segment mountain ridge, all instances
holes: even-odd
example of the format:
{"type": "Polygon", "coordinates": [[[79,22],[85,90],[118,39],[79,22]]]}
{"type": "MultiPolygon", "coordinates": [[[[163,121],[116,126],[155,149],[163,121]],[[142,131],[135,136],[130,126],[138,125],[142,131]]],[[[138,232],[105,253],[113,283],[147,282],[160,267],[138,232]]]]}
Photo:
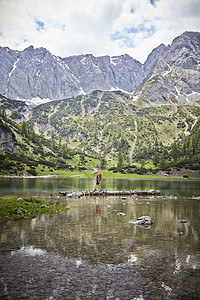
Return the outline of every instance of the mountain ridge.
{"type": "Polygon", "coordinates": [[[149,70],[148,61],[152,65],[158,57],[162,51],[163,46],[154,49],[154,58],[146,58],[145,66],[135,59],[126,54],[118,56],[108,56],[108,55],[96,57],[91,54],[71,56],[63,58],[53,55],[46,49],[42,47],[34,49],[34,46],[30,46],[22,51],[9,49],[8,47],[0,47],[0,74],[1,78],[0,87],[0,94],[12,99],[19,99],[48,98],[52,100],[58,100],[92,92],[95,90],[116,90],[120,89],[130,93],[134,92],[139,83],[143,80],[146,74],[146,70],[149,70]],[[159,51],[159,55],[155,52],[159,51]]]}
{"type": "Polygon", "coordinates": [[[142,64],[127,54],[109,57],[108,55],[96,57],[91,54],[71,56],[63,58],[53,55],[46,49],[41,47],[35,49],[32,45],[22,51],[12,50],[7,47],[0,47],[0,94],[12,99],[33,99],[38,98],[42,99],[59,100],[91,93],[96,90],[108,91],[117,90],[121,90],[134,95],[133,101],[138,99],[146,105],[181,104],[194,103],[200,99],[200,32],[186,32],[175,38],[170,45],[166,46],[162,43],[150,53],[144,64],[142,64]]]}
{"type": "Polygon", "coordinates": [[[147,100],[152,104],[165,104],[167,103],[172,105],[177,104],[183,104],[194,103],[200,99],[200,32],[185,32],[180,36],[175,38],[172,42],[172,44],[167,46],[167,47],[156,61],[152,69],[148,74],[141,86],[140,85],[136,91],[138,96],[147,100]]]}

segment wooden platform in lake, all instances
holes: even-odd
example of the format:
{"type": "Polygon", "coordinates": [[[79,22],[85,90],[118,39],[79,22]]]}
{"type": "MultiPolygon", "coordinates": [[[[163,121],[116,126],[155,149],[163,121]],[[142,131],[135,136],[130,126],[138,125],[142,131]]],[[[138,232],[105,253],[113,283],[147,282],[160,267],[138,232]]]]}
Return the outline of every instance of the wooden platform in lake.
{"type": "Polygon", "coordinates": [[[90,196],[158,196],[160,195],[160,191],[158,190],[149,190],[147,191],[104,191],[100,192],[98,191],[92,192],[94,191],[75,192],[70,192],[64,191],[58,192],[62,195],[64,195],[69,197],[73,197],[90,196]]]}

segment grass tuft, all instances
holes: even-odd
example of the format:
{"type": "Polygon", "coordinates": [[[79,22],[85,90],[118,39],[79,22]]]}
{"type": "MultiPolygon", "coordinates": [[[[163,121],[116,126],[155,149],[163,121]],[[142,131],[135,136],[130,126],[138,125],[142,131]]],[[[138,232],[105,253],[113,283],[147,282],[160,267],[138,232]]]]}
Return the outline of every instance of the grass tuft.
{"type": "Polygon", "coordinates": [[[56,213],[60,211],[67,211],[68,209],[65,205],[61,205],[60,202],[55,202],[37,198],[30,197],[8,196],[0,196],[0,223],[10,220],[16,220],[28,218],[34,218],[38,216],[40,214],[47,214],[56,213]]]}

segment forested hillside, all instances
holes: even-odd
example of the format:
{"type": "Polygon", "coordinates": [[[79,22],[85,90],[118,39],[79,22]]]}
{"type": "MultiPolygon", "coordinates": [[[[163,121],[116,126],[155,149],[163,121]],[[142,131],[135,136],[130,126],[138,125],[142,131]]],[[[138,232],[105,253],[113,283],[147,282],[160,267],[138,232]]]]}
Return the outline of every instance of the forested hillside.
{"type": "Polygon", "coordinates": [[[69,147],[80,150],[87,154],[99,157],[104,156],[107,162],[111,162],[114,166],[122,155],[122,166],[127,164],[153,161],[155,165],[164,160],[166,164],[171,163],[171,153],[175,151],[174,147],[179,147],[175,157],[181,156],[198,154],[199,145],[199,123],[200,107],[196,105],[190,105],[151,107],[145,107],[143,103],[139,101],[132,104],[132,96],[121,92],[95,92],[86,96],[82,96],[58,102],[53,102],[42,105],[33,110],[32,118],[28,122],[29,126],[40,133],[45,131],[45,135],[49,138],[53,132],[58,142],[59,138],[66,142],[69,147]],[[182,143],[184,148],[186,152],[181,153],[181,147],[182,143]]]}
{"type": "Polygon", "coordinates": [[[34,175],[52,174],[64,169],[70,171],[74,169],[80,170],[84,168],[88,166],[95,166],[99,162],[97,159],[83,155],[80,151],[76,151],[68,148],[64,142],[62,145],[61,139],[58,144],[52,135],[51,139],[46,139],[43,137],[38,135],[32,130],[28,128],[25,121],[19,124],[7,117],[1,110],[0,115],[0,174],[21,175],[34,175]]]}
{"type": "MultiPolygon", "coordinates": [[[[4,98],[1,102],[1,109],[4,114],[16,121],[23,120],[22,124],[22,128],[26,128],[26,138],[33,142],[36,136],[37,144],[40,141],[39,147],[32,151],[32,155],[38,155],[40,151],[44,151],[44,146],[41,148],[41,143],[45,142],[50,150],[48,155],[56,157],[61,157],[63,161],[59,166],[65,168],[66,160],[78,153],[98,159],[96,163],[115,171],[144,173],[149,171],[154,172],[160,169],[168,173],[172,169],[177,169],[184,168],[188,169],[199,170],[200,166],[200,108],[198,104],[188,105],[165,105],[158,107],[153,107],[148,105],[141,99],[134,101],[134,96],[121,92],[106,92],[96,91],[91,94],[63,100],[50,102],[32,108],[19,102],[18,106],[16,100],[12,110],[12,100],[4,98]]],[[[85,167],[82,157],[82,163],[77,163],[85,167]]],[[[44,152],[39,155],[46,155],[44,152]]],[[[19,148],[23,149],[22,144],[19,148]]]]}

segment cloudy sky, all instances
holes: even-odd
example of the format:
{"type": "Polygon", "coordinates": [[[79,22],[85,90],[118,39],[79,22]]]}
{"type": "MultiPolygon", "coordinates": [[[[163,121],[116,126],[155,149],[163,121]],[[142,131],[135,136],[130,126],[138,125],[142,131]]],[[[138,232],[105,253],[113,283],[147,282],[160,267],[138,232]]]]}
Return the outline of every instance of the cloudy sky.
{"type": "Polygon", "coordinates": [[[31,45],[35,47],[46,47],[52,54],[64,57],[72,55],[86,54],[90,53],[95,56],[128,54],[143,63],[151,51],[161,43],[170,44],[175,37],[181,34],[185,31],[200,31],[200,0],[0,0],[0,46],[7,46],[12,49],[21,50],[31,45]]]}

